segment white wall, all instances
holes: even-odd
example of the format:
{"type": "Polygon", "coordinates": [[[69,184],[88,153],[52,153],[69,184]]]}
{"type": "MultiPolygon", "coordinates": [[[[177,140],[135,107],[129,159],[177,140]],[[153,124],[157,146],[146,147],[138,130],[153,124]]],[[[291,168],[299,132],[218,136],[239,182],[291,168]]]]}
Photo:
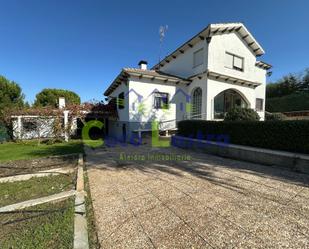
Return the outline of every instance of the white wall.
{"type": "MultiPolygon", "coordinates": [[[[198,87],[200,87],[202,90],[202,115],[206,114],[207,110],[207,80],[205,76],[204,75],[202,79],[195,78],[192,82],[188,87],[187,90],[191,98],[192,96],[192,92],[198,87]]],[[[191,99],[192,101],[192,98],[191,99]]]]}
{"type": "Polygon", "coordinates": [[[256,94],[255,93],[255,89],[253,88],[243,86],[235,85],[228,83],[216,80],[208,79],[207,82],[207,104],[208,102],[207,111],[207,120],[211,120],[213,119],[214,111],[214,98],[220,93],[228,89],[233,89],[240,93],[249,103],[249,108],[255,108],[255,98],[256,94]]]}
{"type": "MultiPolygon", "coordinates": [[[[114,90],[110,96],[113,97],[117,98],[120,93],[124,92],[125,95],[124,104],[125,105],[123,109],[118,109],[117,108],[118,113],[119,121],[128,121],[129,119],[129,112],[128,108],[129,100],[127,95],[129,87],[128,88],[128,83],[124,82],[122,82],[121,85],[120,85],[114,90]]],[[[118,106],[116,107],[118,108],[118,106]]]]}
{"type": "MultiPolygon", "coordinates": [[[[207,88],[208,92],[207,101],[210,104],[207,108],[207,118],[210,119],[213,113],[213,98],[219,93],[224,90],[231,88],[238,90],[246,96],[250,103],[250,108],[255,109],[255,104],[256,98],[262,98],[264,105],[263,110],[265,110],[265,99],[266,77],[266,70],[260,68],[255,65],[256,61],[256,57],[247,45],[239,36],[237,33],[230,33],[228,34],[220,34],[213,36],[209,45],[208,60],[208,70],[238,78],[260,83],[262,84],[255,89],[253,89],[248,87],[235,85],[214,80],[208,79],[208,83],[207,88]],[[244,71],[239,71],[226,67],[226,51],[244,58],[244,71]]],[[[264,111],[258,112],[262,120],[264,120],[264,111]]]]}
{"type": "Polygon", "coordinates": [[[129,99],[129,122],[150,122],[153,120],[157,120],[159,121],[176,119],[176,103],[171,103],[168,110],[159,109],[155,109],[153,105],[154,104],[153,95],[152,93],[157,90],[157,91],[167,93],[169,94],[169,101],[173,97],[177,90],[176,85],[174,84],[170,84],[158,81],[154,81],[143,79],[131,78],[129,84],[129,88],[134,90],[142,96],[142,100],[139,104],[138,97],[132,92],[130,92],[129,99]],[[143,107],[141,112],[141,106],[143,107]]]}
{"type": "Polygon", "coordinates": [[[189,77],[196,74],[203,72],[207,67],[207,52],[208,54],[207,44],[206,40],[201,40],[200,42],[196,44],[191,48],[188,49],[182,54],[177,55],[176,59],[171,60],[170,62],[165,64],[164,66],[159,69],[162,71],[171,74],[183,77],[189,77]],[[203,48],[204,54],[204,62],[201,66],[193,67],[193,53],[202,48],[203,48]]]}
{"type": "Polygon", "coordinates": [[[125,94],[125,109],[118,109],[119,120],[115,121],[109,120],[109,136],[114,137],[121,138],[123,130],[122,129],[124,123],[126,125],[127,133],[127,141],[132,136],[132,132],[138,129],[143,129],[147,130],[151,128],[151,121],[170,121],[163,124],[164,127],[175,128],[176,126],[176,120],[182,120],[186,112],[186,102],[187,90],[185,86],[181,83],[177,85],[172,83],[168,83],[161,81],[135,77],[130,77],[127,86],[124,84],[120,85],[112,94],[113,97],[117,97],[119,93],[124,92],[125,94]],[[154,108],[154,97],[153,93],[157,91],[167,93],[169,96],[169,109],[166,110],[154,108]],[[139,94],[143,98],[139,99],[139,94]],[[180,108],[181,102],[183,109],[180,108]]]}
{"type": "Polygon", "coordinates": [[[242,79],[246,79],[254,82],[265,83],[265,79],[266,71],[255,66],[256,58],[254,54],[239,36],[237,33],[230,33],[228,34],[216,35],[212,37],[211,41],[209,45],[208,62],[208,70],[212,71],[242,79]],[[244,58],[244,71],[238,71],[234,69],[231,69],[226,66],[226,52],[234,54],[244,58]]]}

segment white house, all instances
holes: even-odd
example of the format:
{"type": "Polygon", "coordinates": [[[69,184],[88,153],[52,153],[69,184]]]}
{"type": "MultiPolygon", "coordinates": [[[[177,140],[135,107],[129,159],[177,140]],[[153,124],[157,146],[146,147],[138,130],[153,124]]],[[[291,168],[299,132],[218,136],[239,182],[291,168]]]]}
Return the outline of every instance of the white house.
{"type": "Polygon", "coordinates": [[[167,130],[175,128],[176,122],[185,119],[221,120],[229,109],[237,106],[255,109],[263,121],[264,117],[266,76],[271,65],[256,59],[264,54],[264,50],[242,23],[225,23],[221,24],[210,24],[199,33],[179,47],[151,69],[147,69],[147,62],[141,61],[138,68],[124,68],[104,93],[110,100],[117,100],[118,119],[109,119],[107,123],[109,135],[114,136],[129,138],[132,133],[140,129],[147,130],[151,128],[151,122],[155,120],[161,122],[161,128],[167,130]]]}

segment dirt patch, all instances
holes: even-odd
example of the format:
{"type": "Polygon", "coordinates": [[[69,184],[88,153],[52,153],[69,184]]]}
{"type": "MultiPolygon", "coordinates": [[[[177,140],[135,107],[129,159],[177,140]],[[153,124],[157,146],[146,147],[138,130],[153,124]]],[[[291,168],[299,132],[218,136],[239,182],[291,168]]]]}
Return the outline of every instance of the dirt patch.
{"type": "Polygon", "coordinates": [[[2,163],[0,163],[0,177],[4,177],[16,175],[21,174],[31,173],[35,172],[54,168],[65,167],[73,167],[77,166],[78,154],[71,154],[73,155],[55,156],[51,157],[34,159],[30,160],[20,160],[2,163]]]}

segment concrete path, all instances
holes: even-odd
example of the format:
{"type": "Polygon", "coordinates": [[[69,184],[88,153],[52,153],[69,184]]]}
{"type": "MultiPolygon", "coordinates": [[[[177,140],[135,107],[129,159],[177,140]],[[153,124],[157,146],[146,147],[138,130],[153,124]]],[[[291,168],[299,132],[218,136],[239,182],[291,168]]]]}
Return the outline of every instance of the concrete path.
{"type": "Polygon", "coordinates": [[[55,175],[64,174],[68,174],[73,173],[75,169],[70,167],[66,167],[64,168],[57,168],[48,170],[40,171],[39,171],[35,173],[24,174],[6,177],[1,177],[0,179],[0,183],[11,182],[21,181],[25,181],[30,179],[34,177],[45,177],[55,175]]]}
{"type": "Polygon", "coordinates": [[[88,150],[86,160],[99,238],[102,248],[309,248],[309,175],[293,173],[284,169],[237,161],[174,148],[162,149],[153,149],[149,147],[130,147],[122,147],[110,148],[103,150],[88,150]],[[154,161],[123,160],[123,155],[148,159],[149,155],[190,156],[190,160],[154,161]]]}
{"type": "Polygon", "coordinates": [[[74,190],[69,190],[71,191],[66,191],[56,194],[48,196],[30,200],[18,203],[6,206],[0,208],[0,213],[13,211],[26,208],[29,207],[38,205],[54,201],[57,201],[65,199],[75,195],[76,191],[74,190]]]}

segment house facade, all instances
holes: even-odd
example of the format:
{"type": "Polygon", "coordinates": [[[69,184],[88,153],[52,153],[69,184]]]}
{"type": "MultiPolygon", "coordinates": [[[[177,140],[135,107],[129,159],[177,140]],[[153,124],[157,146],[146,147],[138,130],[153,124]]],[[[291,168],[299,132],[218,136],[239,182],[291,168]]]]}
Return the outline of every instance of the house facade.
{"type": "Polygon", "coordinates": [[[224,24],[210,24],[199,33],[179,47],[157,64],[150,69],[147,68],[147,62],[141,61],[138,68],[124,68],[104,93],[109,99],[117,101],[118,120],[109,119],[107,125],[110,136],[121,136],[125,139],[129,138],[131,134],[140,130],[150,130],[152,121],[158,121],[162,130],[171,130],[175,128],[178,121],[186,119],[222,120],[226,112],[235,107],[245,107],[255,109],[260,116],[261,120],[264,120],[266,80],[267,72],[272,66],[257,59],[264,54],[264,50],[242,23],[226,23],[224,24]]]}

